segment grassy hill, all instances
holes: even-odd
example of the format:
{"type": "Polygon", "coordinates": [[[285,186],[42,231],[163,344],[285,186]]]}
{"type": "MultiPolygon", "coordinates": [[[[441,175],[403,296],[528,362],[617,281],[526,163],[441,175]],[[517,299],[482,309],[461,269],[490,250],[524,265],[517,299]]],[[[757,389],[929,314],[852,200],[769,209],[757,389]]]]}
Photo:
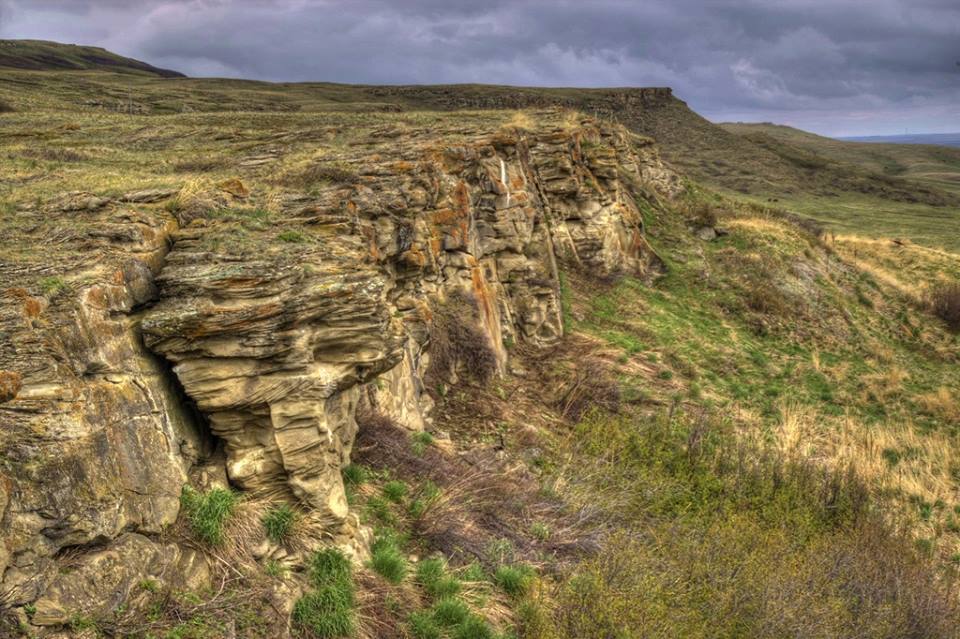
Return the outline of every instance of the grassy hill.
{"type": "Polygon", "coordinates": [[[140,61],[118,55],[98,47],[83,46],[36,40],[0,40],[0,69],[17,69],[39,71],[70,70],[101,70],[122,73],[139,73],[165,77],[185,77],[181,73],[156,67],[140,61]]]}
{"type": "MultiPolygon", "coordinates": [[[[954,229],[960,221],[960,149],[945,146],[871,143],[839,141],[780,125],[739,123],[720,125],[725,131],[756,147],[771,152],[810,176],[809,183],[798,188],[767,192],[780,201],[779,205],[818,220],[838,232],[865,234],[880,237],[904,237],[935,247],[960,248],[954,229]]],[[[764,175],[775,175],[779,171],[760,168],[764,175]]]]}

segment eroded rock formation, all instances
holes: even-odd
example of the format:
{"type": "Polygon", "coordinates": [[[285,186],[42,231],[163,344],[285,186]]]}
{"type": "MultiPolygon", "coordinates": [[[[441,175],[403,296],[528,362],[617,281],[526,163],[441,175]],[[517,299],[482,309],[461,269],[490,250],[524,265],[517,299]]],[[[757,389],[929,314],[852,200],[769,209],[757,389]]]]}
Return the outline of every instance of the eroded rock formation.
{"type": "Polygon", "coordinates": [[[180,489],[204,441],[163,362],[145,348],[136,329],[138,308],[156,294],[152,273],[160,271],[174,221],[118,207],[105,213],[72,213],[74,224],[48,234],[49,252],[41,246],[23,247],[34,255],[0,264],[0,279],[5,285],[0,294],[0,370],[16,383],[7,384],[0,408],[0,540],[0,605],[23,604],[37,599],[57,574],[55,557],[71,549],[92,547],[106,543],[127,531],[155,534],[178,517],[180,489]],[[48,276],[54,265],[64,267],[70,276],[48,276]]]}
{"type": "MultiPolygon", "coordinates": [[[[646,240],[636,198],[670,195],[679,189],[678,177],[661,165],[651,142],[632,136],[620,128],[587,120],[536,128],[442,132],[425,128],[398,136],[387,127],[341,153],[345,179],[327,182],[306,193],[283,192],[268,217],[253,203],[236,213],[182,208],[179,221],[152,198],[115,200],[73,193],[82,206],[57,205],[74,223],[65,230],[44,211],[25,213],[26,222],[59,250],[56,272],[37,256],[0,262],[3,287],[0,309],[0,606],[36,603],[37,624],[61,624],[80,599],[105,610],[139,576],[188,582],[204,572],[195,556],[152,538],[179,515],[178,498],[192,466],[221,440],[229,482],[242,490],[298,502],[322,518],[335,536],[353,528],[340,478],[356,433],[356,406],[363,401],[414,431],[430,425],[430,402],[423,383],[431,361],[431,329],[435,312],[445,303],[458,303],[487,343],[495,367],[505,367],[510,341],[545,346],[563,335],[559,274],[562,268],[581,268],[600,277],[624,273],[644,274],[661,268],[646,240]],[[78,569],[65,576],[56,569],[65,552],[80,555],[78,569]],[[123,562],[131,553],[144,558],[143,564],[123,562]]],[[[470,373],[455,361],[447,376],[470,373]]],[[[249,196],[245,188],[213,202],[249,196]]]]}
{"type": "Polygon", "coordinates": [[[652,181],[669,190],[675,182],[643,142],[631,144],[621,129],[591,126],[568,130],[497,132],[452,146],[412,145],[392,158],[355,157],[353,162],[369,172],[354,184],[332,185],[302,200],[290,199],[283,214],[294,242],[277,241],[275,228],[253,229],[245,239],[230,243],[223,226],[202,218],[177,233],[175,245],[158,280],[162,300],[149,312],[143,326],[148,346],[174,363],[174,372],[225,444],[230,481],[247,490],[282,491],[339,521],[348,514],[340,478],[356,429],[354,418],[359,386],[384,373],[371,394],[380,409],[413,429],[421,429],[428,418],[422,397],[422,377],[430,359],[429,328],[432,305],[458,291],[475,301],[477,318],[501,367],[506,360],[505,339],[547,344],[562,335],[557,259],[605,276],[622,272],[644,273],[657,261],[643,238],[641,218],[628,185],[652,181]]]}

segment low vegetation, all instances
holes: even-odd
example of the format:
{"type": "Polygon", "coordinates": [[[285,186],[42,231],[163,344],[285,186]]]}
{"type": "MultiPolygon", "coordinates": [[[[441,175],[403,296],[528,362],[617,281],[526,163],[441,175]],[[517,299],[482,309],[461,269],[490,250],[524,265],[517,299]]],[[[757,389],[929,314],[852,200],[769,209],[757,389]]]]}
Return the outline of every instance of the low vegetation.
{"type": "Polygon", "coordinates": [[[292,531],[297,515],[295,511],[287,504],[282,504],[271,508],[263,515],[262,522],[268,538],[273,542],[278,544],[284,542],[288,537],[292,531]]]}
{"type": "Polygon", "coordinates": [[[219,488],[213,488],[205,493],[198,492],[188,486],[183,489],[181,497],[181,503],[192,531],[201,541],[213,546],[223,545],[225,541],[224,532],[226,523],[233,514],[239,502],[239,496],[229,489],[219,488]]]}
{"type": "Polygon", "coordinates": [[[931,299],[930,303],[933,311],[939,318],[943,320],[952,331],[956,332],[960,332],[960,282],[939,284],[934,287],[930,295],[931,299]]]}
{"type": "Polygon", "coordinates": [[[315,552],[310,560],[308,568],[311,589],[296,602],[293,612],[293,620],[301,628],[309,632],[318,639],[329,639],[353,636],[357,626],[355,588],[350,560],[335,548],[315,552]]]}
{"type": "Polygon", "coordinates": [[[579,424],[563,447],[569,461],[553,471],[549,481],[564,484],[586,504],[608,510],[626,524],[595,558],[585,561],[561,587],[549,631],[541,627],[539,636],[635,636],[635,629],[644,628],[643,636],[723,637],[844,636],[871,637],[950,637],[960,615],[951,578],[931,579],[938,571],[929,554],[891,527],[872,504],[868,487],[850,466],[826,469],[807,458],[764,445],[746,444],[735,436],[733,425],[719,418],[675,413],[652,420],[594,415],[579,424]]]}

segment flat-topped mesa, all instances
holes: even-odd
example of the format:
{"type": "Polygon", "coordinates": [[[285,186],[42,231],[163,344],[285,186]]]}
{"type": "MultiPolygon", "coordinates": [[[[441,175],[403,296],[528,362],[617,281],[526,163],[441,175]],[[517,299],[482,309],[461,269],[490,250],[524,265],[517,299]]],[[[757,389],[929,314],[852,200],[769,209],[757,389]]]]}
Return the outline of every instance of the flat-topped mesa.
{"type": "MultiPolygon", "coordinates": [[[[181,230],[158,281],[161,301],[147,314],[143,328],[147,345],[171,361],[183,387],[208,418],[213,432],[225,441],[230,481],[247,490],[282,491],[339,522],[348,515],[339,470],[347,463],[356,428],[354,414],[359,400],[416,431],[429,423],[430,400],[423,390],[444,308],[455,307],[456,321],[468,323],[493,368],[502,370],[508,356],[504,343],[518,339],[536,345],[552,343],[563,334],[557,262],[576,266],[602,277],[625,272],[644,274],[659,264],[643,238],[641,217],[634,201],[642,183],[667,195],[678,189],[678,178],[659,163],[652,146],[616,127],[588,121],[565,128],[496,131],[448,144],[434,137],[392,147],[393,158],[380,153],[348,159],[358,172],[351,184],[327,185],[306,196],[287,199],[280,223],[297,228],[297,242],[277,242],[275,226],[254,230],[237,242],[236,229],[202,217],[181,230]]],[[[473,372],[454,344],[436,375],[445,383],[473,372]]]]}
{"type": "Polygon", "coordinates": [[[424,86],[387,86],[365,87],[366,91],[374,98],[386,98],[399,102],[410,101],[422,107],[428,104],[430,108],[451,110],[474,109],[537,109],[559,107],[576,110],[595,115],[614,115],[617,111],[648,108],[659,105],[674,99],[672,89],[668,87],[635,87],[582,89],[545,88],[484,85],[428,85],[424,86]]]}

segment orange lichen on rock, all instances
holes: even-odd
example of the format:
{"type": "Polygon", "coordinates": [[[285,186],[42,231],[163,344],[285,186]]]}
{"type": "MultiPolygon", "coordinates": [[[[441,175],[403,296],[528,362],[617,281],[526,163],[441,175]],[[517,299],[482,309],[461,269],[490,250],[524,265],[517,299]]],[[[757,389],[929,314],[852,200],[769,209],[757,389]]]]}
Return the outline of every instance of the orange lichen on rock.
{"type": "Polygon", "coordinates": [[[13,371],[6,371],[0,370],[0,403],[8,402],[16,397],[22,387],[22,379],[20,373],[13,371]]]}

